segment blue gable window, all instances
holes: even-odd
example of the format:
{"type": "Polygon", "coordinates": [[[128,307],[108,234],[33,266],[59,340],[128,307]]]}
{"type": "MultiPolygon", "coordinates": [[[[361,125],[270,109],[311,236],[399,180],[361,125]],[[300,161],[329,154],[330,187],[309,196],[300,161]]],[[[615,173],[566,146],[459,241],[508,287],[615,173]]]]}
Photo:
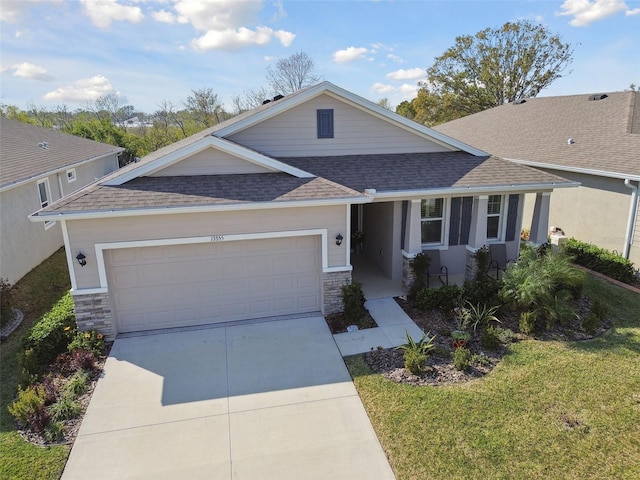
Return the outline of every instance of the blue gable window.
{"type": "Polygon", "coordinates": [[[334,126],[333,109],[317,109],[317,138],[334,138],[334,126]]]}

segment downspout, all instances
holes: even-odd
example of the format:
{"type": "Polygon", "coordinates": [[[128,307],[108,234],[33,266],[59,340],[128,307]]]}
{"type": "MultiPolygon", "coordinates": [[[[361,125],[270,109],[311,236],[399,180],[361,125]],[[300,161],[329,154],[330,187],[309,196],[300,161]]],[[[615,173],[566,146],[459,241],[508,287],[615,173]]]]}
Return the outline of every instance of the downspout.
{"type": "Polygon", "coordinates": [[[639,188],[631,183],[630,179],[624,179],[624,185],[632,190],[628,221],[623,252],[623,257],[628,259],[630,254],[630,249],[633,239],[634,226],[636,221],[639,192],[639,188]]]}

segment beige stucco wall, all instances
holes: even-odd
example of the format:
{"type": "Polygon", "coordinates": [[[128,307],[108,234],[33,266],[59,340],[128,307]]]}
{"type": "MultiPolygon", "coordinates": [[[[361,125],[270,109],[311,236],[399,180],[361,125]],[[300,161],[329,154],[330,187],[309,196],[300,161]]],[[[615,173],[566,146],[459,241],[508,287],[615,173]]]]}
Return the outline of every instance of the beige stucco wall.
{"type": "Polygon", "coordinates": [[[404,153],[448,151],[446,148],[429,141],[403,128],[393,126],[388,122],[325,94],[249,128],[228,137],[232,141],[272,156],[283,157],[389,153],[404,153]],[[334,109],[334,138],[317,139],[317,109],[334,109]]]}
{"type": "Polygon", "coordinates": [[[0,192],[0,277],[9,279],[9,283],[14,283],[52,254],[64,244],[59,223],[46,230],[44,224],[31,222],[27,217],[40,209],[40,205],[37,181],[48,177],[52,202],[78,189],[117,168],[117,156],[113,156],[75,167],[76,173],[76,181],[67,182],[66,170],[46,176],[39,177],[28,183],[0,192]]]}
{"type": "Polygon", "coordinates": [[[219,235],[226,235],[326,228],[328,232],[328,267],[345,266],[347,261],[346,242],[339,246],[335,244],[335,237],[339,232],[345,237],[347,222],[347,206],[337,206],[284,208],[239,211],[166,215],[155,215],[85,220],[67,221],[72,257],[81,251],[87,256],[87,265],[81,268],[76,262],[74,266],[78,289],[95,288],[100,287],[95,250],[95,243],[103,243],[219,235]]]}
{"type": "MultiPolygon", "coordinates": [[[[562,176],[567,179],[580,182],[580,188],[555,189],[551,196],[549,225],[562,228],[566,235],[622,254],[623,250],[631,200],[631,189],[625,187],[623,180],[576,173],[545,170],[551,173],[562,176]]],[[[528,228],[532,213],[536,194],[529,194],[526,199],[524,216],[525,220],[523,227],[528,228]]],[[[640,242],[635,240],[630,252],[630,259],[640,266],[640,242]]]]}

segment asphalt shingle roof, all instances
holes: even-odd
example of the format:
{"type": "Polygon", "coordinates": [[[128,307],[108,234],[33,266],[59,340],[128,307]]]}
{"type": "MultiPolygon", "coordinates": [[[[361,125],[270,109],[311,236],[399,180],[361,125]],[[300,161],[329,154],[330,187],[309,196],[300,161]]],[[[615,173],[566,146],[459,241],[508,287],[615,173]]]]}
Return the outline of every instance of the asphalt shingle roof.
{"type": "Polygon", "coordinates": [[[367,188],[382,192],[437,189],[460,187],[487,187],[513,185],[536,185],[545,184],[554,185],[567,183],[566,179],[528,167],[494,157],[481,157],[462,152],[450,152],[446,153],[425,153],[360,155],[321,157],[279,158],[280,161],[362,192],[367,188]]]}
{"type": "Polygon", "coordinates": [[[68,167],[87,160],[122,151],[122,148],[94,141],[17,121],[0,117],[0,187],[4,187],[40,176],[49,172],[68,167]],[[43,141],[47,144],[46,149],[39,146],[43,141]]]}
{"type": "Polygon", "coordinates": [[[163,177],[140,177],[118,186],[110,186],[97,183],[57,201],[40,212],[45,213],[96,212],[150,208],[189,207],[227,205],[247,203],[299,201],[308,200],[342,199],[362,197],[360,193],[322,178],[297,178],[285,173],[262,173],[255,174],[211,175],[163,177]]]}
{"type": "Polygon", "coordinates": [[[600,100],[589,100],[589,95],[580,95],[532,98],[521,104],[507,104],[440,125],[433,129],[503,158],[556,165],[562,167],[598,170],[614,174],[640,176],[640,92],[607,92],[607,98],[600,100]],[[575,143],[568,144],[570,137],[575,143]]]}

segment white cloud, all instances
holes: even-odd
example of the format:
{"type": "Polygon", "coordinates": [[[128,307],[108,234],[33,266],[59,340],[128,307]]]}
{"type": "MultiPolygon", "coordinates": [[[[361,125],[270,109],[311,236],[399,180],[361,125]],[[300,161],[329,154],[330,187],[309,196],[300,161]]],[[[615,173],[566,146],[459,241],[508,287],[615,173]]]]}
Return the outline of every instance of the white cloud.
{"type": "Polygon", "coordinates": [[[112,94],[121,95],[113,87],[108,79],[102,75],[96,75],[92,77],[78,80],[69,86],[62,87],[47,93],[42,97],[46,100],[52,100],[64,102],[80,102],[94,100],[105,95],[112,94]]]}
{"type": "Polygon", "coordinates": [[[425,77],[427,72],[421,68],[414,68],[410,69],[401,69],[391,72],[387,74],[387,78],[395,80],[412,80],[425,77]]]}
{"type": "Polygon", "coordinates": [[[337,51],[333,53],[333,58],[335,62],[341,63],[345,63],[361,59],[365,59],[369,49],[362,47],[355,47],[351,46],[346,49],[337,51]]]}
{"type": "Polygon", "coordinates": [[[140,8],[132,6],[120,4],[117,0],[80,0],[84,7],[85,14],[89,17],[94,25],[101,29],[108,29],[113,21],[128,21],[134,23],[140,22],[144,17],[140,8]]]}
{"type": "Polygon", "coordinates": [[[397,63],[404,63],[405,61],[400,57],[394,54],[389,53],[386,57],[393,61],[397,63]]]}
{"type": "Polygon", "coordinates": [[[640,14],[640,8],[636,8],[631,10],[626,10],[625,13],[626,16],[631,16],[635,15],[640,14]]]}
{"type": "Polygon", "coordinates": [[[11,23],[17,22],[22,13],[30,7],[38,3],[62,3],[63,0],[2,0],[0,11],[0,21],[11,23]]]}
{"type": "Polygon", "coordinates": [[[630,10],[623,0],[566,0],[561,6],[562,12],[557,13],[557,15],[564,16],[574,16],[570,23],[572,26],[587,26],[592,23],[613,15],[619,12],[625,11],[629,14],[633,15],[635,10],[630,10]]]}
{"type": "Polygon", "coordinates": [[[412,99],[416,97],[419,89],[419,86],[416,84],[403,84],[399,89],[400,93],[402,94],[403,100],[407,100],[412,99]]]}
{"type": "Polygon", "coordinates": [[[48,81],[53,80],[54,77],[49,74],[45,68],[26,62],[19,64],[15,64],[9,68],[14,71],[13,75],[19,77],[43,81],[48,81]]]}
{"type": "Polygon", "coordinates": [[[268,27],[257,27],[254,31],[245,27],[241,27],[236,30],[229,29],[220,31],[216,30],[209,30],[202,36],[192,41],[192,46],[198,50],[209,50],[213,49],[234,50],[253,45],[264,45],[270,42],[274,36],[279,39],[281,44],[286,47],[289,46],[295,37],[292,33],[280,30],[274,31],[268,27]]]}
{"type": "MultiPolygon", "coordinates": [[[[294,33],[282,30],[274,30],[266,26],[248,27],[253,24],[263,6],[262,2],[253,0],[175,0],[173,7],[175,12],[161,10],[152,14],[153,18],[159,22],[191,24],[197,31],[204,32],[200,37],[192,39],[191,46],[197,50],[210,50],[214,49],[235,50],[254,45],[264,45],[270,42],[275,38],[285,47],[290,46],[296,37],[294,33]]],[[[279,16],[287,16],[281,2],[274,2],[279,16]]]]}
{"type": "Polygon", "coordinates": [[[397,88],[391,85],[379,83],[380,82],[377,82],[372,85],[371,90],[372,93],[380,94],[384,95],[388,95],[397,91],[397,88]]]}
{"type": "Polygon", "coordinates": [[[277,0],[273,2],[273,5],[276,10],[276,12],[272,18],[272,21],[276,21],[283,18],[286,18],[288,15],[281,0],[277,0]]]}

